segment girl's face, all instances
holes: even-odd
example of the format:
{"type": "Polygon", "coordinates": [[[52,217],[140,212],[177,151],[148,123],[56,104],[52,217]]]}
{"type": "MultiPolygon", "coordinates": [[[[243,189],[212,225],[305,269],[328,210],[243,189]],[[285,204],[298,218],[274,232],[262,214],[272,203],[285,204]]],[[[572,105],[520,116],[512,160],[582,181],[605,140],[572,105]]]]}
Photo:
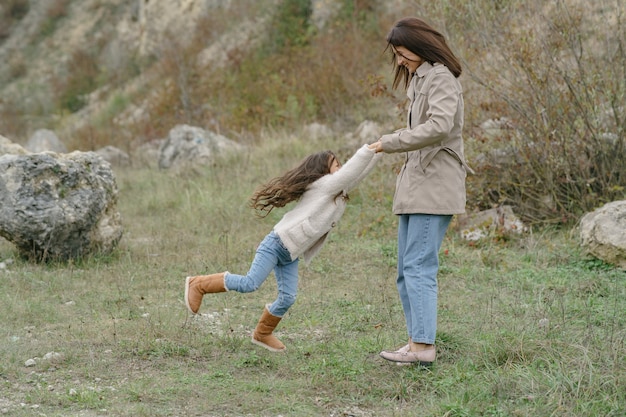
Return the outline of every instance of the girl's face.
{"type": "Polygon", "coordinates": [[[397,65],[406,67],[411,75],[416,71],[416,70],[424,61],[422,58],[408,50],[408,49],[402,46],[392,46],[392,49],[395,55],[396,59],[397,65]]]}
{"type": "Polygon", "coordinates": [[[330,162],[329,160],[330,167],[329,169],[331,174],[332,174],[339,170],[341,166],[341,165],[337,159],[335,157],[331,156],[330,162]]]}

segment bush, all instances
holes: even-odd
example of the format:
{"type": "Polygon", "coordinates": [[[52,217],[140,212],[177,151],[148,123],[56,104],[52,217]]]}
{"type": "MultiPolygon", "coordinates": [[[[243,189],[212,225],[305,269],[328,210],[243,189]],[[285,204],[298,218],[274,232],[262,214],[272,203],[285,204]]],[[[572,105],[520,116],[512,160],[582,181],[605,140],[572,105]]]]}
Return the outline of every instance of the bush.
{"type": "Polygon", "coordinates": [[[310,19],[312,12],[311,0],[282,0],[280,5],[277,7],[277,11],[272,20],[271,29],[263,52],[268,55],[279,53],[284,50],[305,46],[309,43],[312,28],[310,24],[310,19]]]}
{"type": "Polygon", "coordinates": [[[94,90],[97,85],[97,78],[100,72],[95,58],[90,54],[83,50],[77,50],[72,55],[68,64],[69,74],[63,79],[57,80],[58,102],[60,107],[71,112],[75,112],[83,108],[86,103],[86,95],[94,90]]]}
{"type": "Polygon", "coordinates": [[[0,7],[0,42],[4,39],[9,37],[11,33],[11,28],[14,23],[22,19],[27,14],[30,9],[30,6],[28,0],[5,0],[6,4],[0,7]]]}
{"type": "Polygon", "coordinates": [[[510,118],[511,129],[497,141],[489,143],[501,151],[485,154],[477,176],[471,179],[472,198],[484,208],[500,204],[512,204],[526,221],[538,223],[568,223],[577,219],[582,214],[610,201],[623,198],[626,181],[626,152],[625,142],[626,120],[626,38],[623,28],[623,5],[621,12],[584,4],[577,7],[566,1],[551,4],[502,1],[500,11],[489,8],[491,2],[481,3],[465,10],[464,19],[472,21],[471,36],[465,38],[468,55],[474,53],[483,58],[474,60],[469,68],[471,78],[492,96],[490,107],[498,115],[510,118]]]}

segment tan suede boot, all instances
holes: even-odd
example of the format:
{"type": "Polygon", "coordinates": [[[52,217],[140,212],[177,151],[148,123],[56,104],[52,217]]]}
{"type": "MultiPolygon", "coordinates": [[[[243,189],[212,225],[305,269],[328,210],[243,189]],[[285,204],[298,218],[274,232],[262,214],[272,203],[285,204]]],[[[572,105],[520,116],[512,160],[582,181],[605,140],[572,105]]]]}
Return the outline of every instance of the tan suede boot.
{"type": "Polygon", "coordinates": [[[282,318],[271,314],[266,306],[254,332],[252,338],[252,342],[273,352],[284,352],[286,349],[285,345],[276,338],[272,333],[282,318]]]}
{"type": "Polygon", "coordinates": [[[225,273],[217,273],[217,274],[198,276],[191,276],[186,278],[185,287],[185,302],[188,309],[192,314],[197,314],[198,311],[202,302],[203,295],[209,293],[217,293],[229,291],[228,290],[225,285],[225,273]]]}

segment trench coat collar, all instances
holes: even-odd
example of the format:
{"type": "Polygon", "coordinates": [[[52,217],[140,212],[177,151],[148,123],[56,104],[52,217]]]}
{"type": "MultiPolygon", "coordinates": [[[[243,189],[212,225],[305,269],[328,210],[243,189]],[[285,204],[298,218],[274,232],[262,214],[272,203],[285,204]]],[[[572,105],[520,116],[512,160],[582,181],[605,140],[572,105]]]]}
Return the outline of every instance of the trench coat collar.
{"type": "Polygon", "coordinates": [[[421,78],[425,76],[433,67],[432,63],[426,62],[425,62],[416,69],[415,74],[416,75],[421,78]]]}
{"type": "Polygon", "coordinates": [[[424,77],[434,66],[428,62],[424,62],[417,68],[410,83],[407,89],[407,96],[412,100],[415,98],[414,95],[416,84],[419,79],[424,77]]]}

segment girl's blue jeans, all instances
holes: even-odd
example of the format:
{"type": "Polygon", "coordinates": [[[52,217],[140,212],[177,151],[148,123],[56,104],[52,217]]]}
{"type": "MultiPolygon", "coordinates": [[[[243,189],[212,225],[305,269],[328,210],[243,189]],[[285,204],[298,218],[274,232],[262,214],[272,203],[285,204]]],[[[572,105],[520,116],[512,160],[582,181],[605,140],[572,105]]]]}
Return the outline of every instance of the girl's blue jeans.
{"type": "Polygon", "coordinates": [[[269,312],[275,316],[282,317],[295,302],[297,293],[298,279],[298,258],[294,261],[277,234],[271,231],[259,245],[249,270],[245,276],[229,273],[225,274],[225,284],[228,290],[232,290],[243,293],[249,293],[257,290],[274,269],[277,282],[278,294],[277,298],[268,308],[269,312]]]}
{"type": "Polygon", "coordinates": [[[399,216],[398,237],[398,268],[397,286],[405,317],[408,336],[416,343],[434,344],[437,330],[437,298],[438,294],[437,275],[439,267],[439,260],[438,255],[441,244],[452,217],[448,215],[408,214],[399,216]]]}

